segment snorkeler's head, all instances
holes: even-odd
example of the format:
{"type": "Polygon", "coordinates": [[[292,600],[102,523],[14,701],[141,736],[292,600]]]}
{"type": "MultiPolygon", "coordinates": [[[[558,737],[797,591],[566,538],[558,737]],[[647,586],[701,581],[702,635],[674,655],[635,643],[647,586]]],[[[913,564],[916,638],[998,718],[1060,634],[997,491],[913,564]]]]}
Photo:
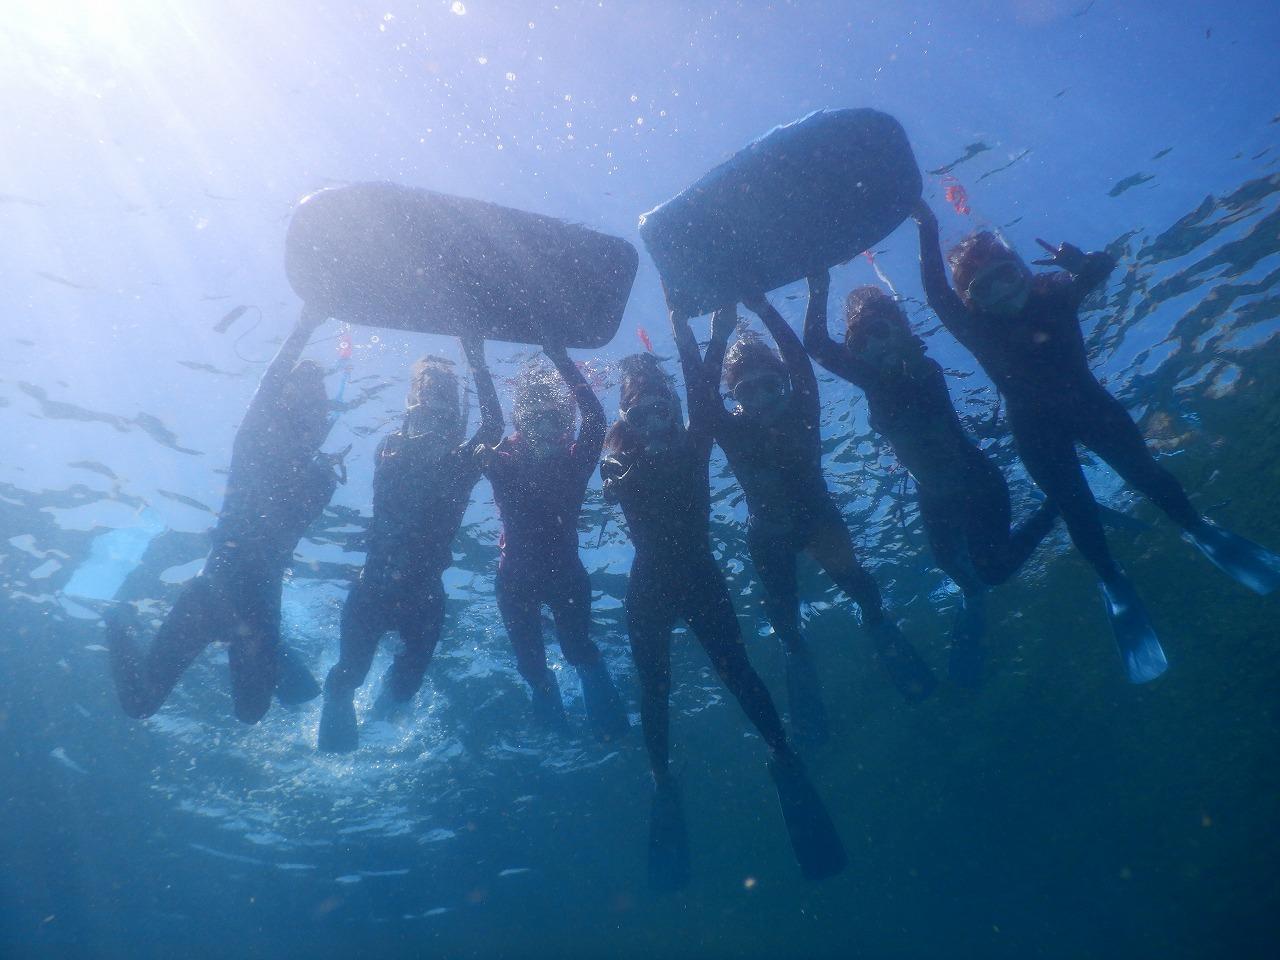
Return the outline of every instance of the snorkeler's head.
{"type": "Polygon", "coordinates": [[[899,356],[906,350],[915,348],[918,342],[911,330],[909,323],[898,302],[878,287],[868,285],[855,288],[846,297],[846,346],[849,351],[876,365],[899,356]]]}
{"type": "Polygon", "coordinates": [[[303,454],[310,455],[318,449],[328,431],[329,404],[324,382],[324,371],[314,360],[302,360],[294,365],[283,385],[280,403],[290,428],[289,440],[295,443],[303,454]]]}
{"type": "Polygon", "coordinates": [[[1017,315],[1025,305],[1030,292],[1031,274],[1023,260],[998,237],[990,231],[983,231],[965,238],[951,250],[948,256],[956,289],[966,306],[978,311],[1003,316],[1017,315]]]}
{"type": "Polygon", "coordinates": [[[636,353],[620,360],[620,419],[611,427],[607,441],[610,449],[615,450],[627,445],[627,438],[648,445],[659,444],[675,436],[683,426],[681,405],[670,378],[653,355],[648,353],[636,353]]]}
{"type": "Polygon", "coordinates": [[[525,365],[517,383],[513,404],[513,421],[520,434],[536,446],[548,446],[562,440],[573,426],[575,413],[574,401],[560,374],[549,364],[539,359],[525,365]]]}
{"type": "Polygon", "coordinates": [[[448,360],[434,356],[423,356],[414,365],[406,401],[405,431],[409,435],[415,437],[431,435],[452,446],[461,443],[463,428],[457,376],[448,360]]]}
{"type": "Polygon", "coordinates": [[[777,352],[754,332],[749,330],[743,332],[730,348],[725,358],[723,382],[729,394],[739,405],[745,414],[769,419],[777,414],[784,406],[790,392],[790,378],[785,364],[777,352]]]}

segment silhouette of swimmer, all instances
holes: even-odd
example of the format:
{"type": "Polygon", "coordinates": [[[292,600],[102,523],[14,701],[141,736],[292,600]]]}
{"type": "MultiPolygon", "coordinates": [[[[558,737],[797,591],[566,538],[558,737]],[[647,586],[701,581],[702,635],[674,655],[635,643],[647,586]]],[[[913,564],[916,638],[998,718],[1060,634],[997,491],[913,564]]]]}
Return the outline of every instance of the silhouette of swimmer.
{"type": "Polygon", "coordinates": [[[496,446],[479,449],[477,456],[491,484],[502,521],[499,564],[495,584],[498,607],[516,656],[518,672],[529,683],[536,719],[547,727],[564,729],[566,721],[557,678],[547,666],[540,611],[544,604],[551,610],[562,652],[581,678],[588,720],[599,740],[617,739],[630,727],[626,712],[600,651],[590,637],[592,586],[579,556],[578,521],[590,477],[596,467],[605,431],[604,413],[598,398],[562,345],[548,344],[543,348],[555,371],[539,367],[526,368],[512,406],[516,432],[496,446]],[[575,404],[583,419],[576,439],[572,438],[575,404]]]}
{"type": "Polygon", "coordinates": [[[1051,529],[1058,510],[1047,500],[1022,526],[1013,529],[1009,490],[1001,471],[966,434],[953,406],[941,366],[928,355],[897,302],[875,286],[855,288],[847,297],[845,345],[840,346],[829,337],[827,320],[829,276],[826,272],[809,279],[810,290],[803,343],[815,361],[833,374],[857,386],[866,395],[870,425],[890,442],[897,458],[915,480],[921,516],[937,565],[960,586],[964,598],[951,637],[950,672],[953,679],[970,687],[980,681],[982,668],[983,600],[986,589],[1009,580],[1051,529]]]}
{"type": "Polygon", "coordinates": [[[340,458],[319,452],[331,424],[321,367],[298,359],[312,333],[325,318],[304,308],[301,318],[265,372],[235,438],[223,507],[211,536],[213,547],[200,573],[186,584],[149,648],[143,653],[137,643],[137,617],[130,605],[118,604],[106,617],[111,667],[121,705],[128,715],[141,719],[157,712],[184,671],[211,642],[228,642],[232,693],[236,718],[255,724],[268,710],[273,691],[286,703],[299,703],[318,695],[321,690],[307,670],[280,642],[280,607],[283,576],[299,540],[327,505],[339,481],[340,458]]]}
{"type": "Polygon", "coordinates": [[[503,431],[502,412],[480,339],[464,339],[463,345],[480,399],[481,421],[475,434],[464,443],[465,416],[459,397],[458,379],[447,360],[426,356],[414,365],[402,426],[382,440],[375,455],[373,509],[365,565],[349,593],[341,617],[340,659],[328,674],[317,746],[323,751],[344,752],[355,749],[359,738],[353,696],[366,677],[381,636],[396,630],[402,644],[383,680],[373,715],[385,718],[410,701],[420,687],[442,631],[445,601],[442,573],[453,563],[451,547],[481,472],[473,454],[477,445],[497,443],[503,431]]]}
{"type": "Polygon", "coordinates": [[[1123,405],[1106,391],[1090,370],[1078,314],[1083,299],[1104,284],[1116,264],[1107,252],[1086,253],[1066,242],[1056,248],[1038,240],[1050,255],[1034,263],[1059,268],[1057,272],[1033,275],[1019,256],[989,231],[967,237],[949,253],[955,290],[948,284],[934,214],[923,201],[915,211],[920,233],[922,278],[930,306],[956,338],[975,356],[1005,398],[1007,414],[1020,456],[1033,479],[1060,511],[1076,547],[1094,568],[1129,680],[1137,684],[1154,679],[1167,669],[1166,658],[1138,594],[1110,555],[1098,508],[1077,457],[1077,442],[1090,448],[1181,526],[1187,538],[1223,571],[1258,593],[1268,593],[1280,584],[1280,557],[1209,522],[1196,511],[1178,481],[1156,462],[1123,405]]]}
{"type": "Polygon", "coordinates": [[[641,689],[641,720],[655,786],[650,821],[649,880],[656,889],[683,887],[689,876],[688,842],[678,787],[669,769],[670,641],[677,619],[687,622],[718,674],[771,750],[770,766],[798,860],[807,876],[826,876],[842,870],[846,859],[838,835],[791,746],[765,685],[750,664],[728,588],[711,551],[709,458],[714,441],[714,395],[708,388],[696,343],[686,321],[672,316],[686,387],[689,421],[684,424],[679,399],[652,353],[624,358],[619,419],[609,430],[601,471],[606,501],[620,503],[635,550],[625,601],[629,639],[641,689]]]}
{"type": "Polygon", "coordinates": [[[821,461],[821,400],[812,365],[798,337],[762,294],[751,297],[745,305],[759,316],[781,351],[780,355],[750,332],[725,350],[734,323],[730,312],[716,313],[705,364],[707,387],[715,396],[721,379],[739,410],[730,414],[719,401],[711,405],[715,436],[743,490],[748,507],[747,536],[751,558],[764,590],[766,611],[786,653],[788,694],[793,724],[801,741],[822,742],[828,738],[827,723],[816,671],[801,635],[797,571],[797,554],[807,551],[858,607],[880,658],[895,685],[909,701],[924,699],[937,684],[928,667],[885,614],[878,585],[857,560],[848,528],[827,487],[821,461]]]}

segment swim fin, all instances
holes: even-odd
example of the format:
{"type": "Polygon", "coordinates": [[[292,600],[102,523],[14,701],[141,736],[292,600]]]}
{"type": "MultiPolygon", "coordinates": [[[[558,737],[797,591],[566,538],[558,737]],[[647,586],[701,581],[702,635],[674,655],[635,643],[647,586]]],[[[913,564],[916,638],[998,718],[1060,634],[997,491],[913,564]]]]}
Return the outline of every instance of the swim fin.
{"type": "Polygon", "coordinates": [[[830,739],[829,725],[818,674],[808,650],[801,645],[785,651],[786,679],[790,717],[796,743],[801,746],[820,746],[830,739]]]}
{"type": "Polygon", "coordinates": [[[366,717],[366,721],[385,722],[396,722],[408,713],[409,701],[397,700],[391,693],[388,678],[384,677],[381,687],[366,717]]]}
{"type": "Polygon", "coordinates": [[[1196,532],[1185,531],[1184,537],[1200,550],[1214,565],[1240,583],[1260,595],[1267,595],[1280,586],[1280,556],[1253,542],[1205,520],[1200,530],[1196,532]]]}
{"type": "Polygon", "coordinates": [[[986,630],[985,591],[976,590],[962,594],[961,606],[957,612],[950,635],[949,674],[951,680],[961,686],[972,689],[981,685],[985,657],[983,645],[986,630]]]}
{"type": "Polygon", "coordinates": [[[545,728],[558,732],[566,732],[569,727],[557,680],[554,674],[548,669],[541,684],[530,684],[534,716],[537,723],[545,728]]]}
{"type": "Polygon", "coordinates": [[[1130,683],[1139,684],[1154,680],[1167,670],[1167,660],[1141,600],[1133,586],[1123,575],[1118,574],[1109,582],[1101,582],[1100,586],[1115,639],[1130,683]]]}
{"type": "Polygon", "coordinates": [[[805,877],[816,880],[833,876],[841,872],[847,864],[847,854],[829,814],[809,779],[801,761],[794,753],[773,755],[767,766],[775,785],[779,802],[795,856],[805,877]]]}
{"type": "Polygon", "coordinates": [[[280,703],[287,706],[294,706],[309,702],[321,694],[321,687],[309,671],[296,650],[282,644],[278,649],[277,659],[278,667],[275,695],[280,703]]]}
{"type": "Polygon", "coordinates": [[[630,728],[630,723],[618,691],[603,661],[587,664],[577,668],[583,687],[584,701],[589,722],[597,739],[607,743],[625,736],[630,728]]]}
{"type": "Polygon", "coordinates": [[[669,779],[656,785],[651,805],[650,829],[648,851],[648,880],[650,888],[656,891],[667,892],[678,890],[687,885],[690,875],[688,838],[679,790],[674,780],[669,779]]]}
{"type": "Polygon", "coordinates": [[[358,745],[358,727],[352,691],[337,691],[329,689],[326,683],[325,698],[319,728],[317,748],[320,752],[335,753],[346,753],[354,751],[358,745]]]}
{"type": "Polygon", "coordinates": [[[894,685],[908,702],[916,703],[926,699],[936,689],[937,681],[931,670],[919,654],[902,635],[897,626],[888,620],[882,620],[873,624],[869,628],[879,658],[887,670],[894,685]]]}

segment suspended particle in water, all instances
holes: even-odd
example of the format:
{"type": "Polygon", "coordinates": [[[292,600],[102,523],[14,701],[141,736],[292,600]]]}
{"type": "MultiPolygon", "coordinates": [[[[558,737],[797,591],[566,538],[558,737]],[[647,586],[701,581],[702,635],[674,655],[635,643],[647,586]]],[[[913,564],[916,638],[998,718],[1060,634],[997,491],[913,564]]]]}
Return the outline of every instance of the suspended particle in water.
{"type": "Polygon", "coordinates": [[[461,16],[465,15],[467,11],[465,5],[459,0],[455,0],[451,5],[450,10],[454,15],[461,16]]]}
{"type": "Polygon", "coordinates": [[[488,58],[482,55],[477,57],[477,62],[481,65],[486,65],[488,62],[488,58]]]}
{"type": "Polygon", "coordinates": [[[635,122],[637,126],[643,126],[645,122],[644,117],[638,117],[635,122]]]}
{"type": "Polygon", "coordinates": [[[638,102],[638,96],[635,94],[631,94],[629,100],[633,103],[638,102]]]}
{"type": "Polygon", "coordinates": [[[516,74],[513,72],[508,72],[505,74],[505,78],[508,82],[512,82],[516,80],[516,74]]]}
{"type": "Polygon", "coordinates": [[[755,888],[757,884],[757,879],[753,876],[748,876],[744,878],[743,885],[744,889],[751,890],[755,888]]]}

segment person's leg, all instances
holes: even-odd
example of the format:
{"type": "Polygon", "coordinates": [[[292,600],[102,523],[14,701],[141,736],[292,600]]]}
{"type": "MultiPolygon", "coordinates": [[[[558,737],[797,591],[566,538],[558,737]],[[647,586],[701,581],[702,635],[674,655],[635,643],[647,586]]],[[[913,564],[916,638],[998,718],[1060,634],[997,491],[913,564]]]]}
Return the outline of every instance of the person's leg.
{"type": "Polygon", "coordinates": [[[542,597],[539,585],[528,572],[505,565],[500,566],[495,585],[497,604],[515,654],[518,672],[529,683],[535,715],[539,722],[554,728],[562,728],[567,725],[557,679],[547,665],[541,622],[542,597]]]}
{"type": "Polygon", "coordinates": [[[671,683],[670,647],[675,615],[672,598],[662,590],[654,571],[633,566],[628,586],[625,607],[629,643],[641,692],[640,709],[642,729],[646,748],[655,782],[662,783],[670,779],[669,764],[669,704],[671,683]]]}
{"type": "Polygon", "coordinates": [[[1074,544],[1097,573],[1114,636],[1129,680],[1134,683],[1143,683],[1158,677],[1167,667],[1167,661],[1140,597],[1110,555],[1097,506],[1076,454],[1073,437],[1063,424],[1033,421],[1022,423],[1015,421],[1013,427],[1018,450],[1029,473],[1044,493],[1060,510],[1074,544]]]}
{"type": "Polygon", "coordinates": [[[118,697],[124,712],[135,720],[152,716],[165,701],[182,674],[211,641],[229,639],[226,631],[227,613],[207,577],[201,573],[185,585],[148,650],[144,653],[138,649],[136,612],[127,604],[117,604],[105,616],[110,665],[118,697]]]}
{"type": "Polygon", "coordinates": [[[718,674],[770,748],[769,771],[773,779],[793,850],[805,876],[816,880],[842,871],[847,860],[844,848],[828,812],[808,778],[803,764],[790,745],[765,685],[749,662],[727,586],[710,556],[697,570],[688,570],[683,604],[685,617],[710,658],[718,674]]]}
{"type": "Polygon", "coordinates": [[[949,636],[949,675],[954,682],[967,687],[977,687],[981,682],[985,660],[985,596],[987,587],[975,566],[966,529],[966,503],[955,497],[934,497],[922,489],[920,495],[921,517],[936,565],[950,577],[961,590],[961,601],[955,615],[949,636]]]}
{"type": "Polygon", "coordinates": [[[580,562],[556,577],[548,601],[555,623],[557,635],[565,658],[578,671],[582,684],[587,715],[596,737],[604,741],[611,741],[625,734],[630,725],[621,699],[597,646],[590,638],[591,616],[591,586],[587,572],[580,562]]]}
{"type": "Polygon", "coordinates": [[[397,616],[397,630],[402,643],[383,679],[380,698],[385,697],[397,704],[405,704],[412,700],[420,688],[439,641],[443,626],[445,610],[445,593],[441,576],[435,575],[417,584],[417,592],[411,601],[399,605],[397,616]]]}
{"type": "Polygon", "coordinates": [[[848,527],[835,504],[829,500],[817,512],[812,522],[806,545],[808,552],[822,567],[841,590],[860,607],[865,625],[871,626],[884,618],[880,590],[873,577],[857,560],[848,527]]]}
{"type": "Polygon", "coordinates": [[[727,586],[713,559],[709,556],[703,561],[698,561],[680,571],[681,591],[679,610],[704,649],[718,675],[772,751],[789,751],[790,747],[780,718],[766,686],[749,662],[737,618],[727,586]]]}
{"type": "Polygon", "coordinates": [[[893,684],[908,701],[915,702],[927,697],[936,686],[936,680],[924,660],[885,614],[879,589],[871,575],[856,559],[849,531],[833,502],[826,511],[816,519],[809,538],[808,549],[840,589],[857,603],[863,613],[863,621],[875,645],[877,657],[885,667],[893,684]]]}
{"type": "Polygon", "coordinates": [[[324,701],[318,735],[318,749],[327,752],[348,752],[357,748],[358,729],[353,695],[366,678],[380,639],[388,626],[386,608],[391,602],[370,588],[361,580],[357,580],[350,589],[343,607],[340,622],[340,651],[338,663],[328,672],[324,687],[324,701]]]}
{"type": "Polygon", "coordinates": [[[826,742],[830,735],[819,676],[810,651],[803,638],[800,626],[800,605],[797,580],[797,558],[794,544],[782,537],[770,536],[748,527],[748,545],[753,564],[762,587],[766,616],[782,644],[785,657],[788,707],[796,739],[807,746],[826,742]]]}
{"type": "Polygon", "coordinates": [[[666,595],[653,571],[633,564],[625,602],[629,642],[640,688],[641,726],[654,782],[648,843],[648,878],[650,887],[659,891],[675,890],[687,885],[690,873],[688,841],[679,787],[669,769],[669,706],[671,682],[670,647],[674,617],[671,597],[666,595]]]}
{"type": "Polygon", "coordinates": [[[278,679],[282,581],[283,572],[263,565],[246,569],[228,586],[227,592],[235,620],[234,632],[230,640],[228,650],[234,713],[241,722],[252,724],[260,721],[269,708],[278,679]]]}
{"type": "Polygon", "coordinates": [[[1024,424],[1014,420],[1012,424],[1018,453],[1031,477],[1062,515],[1073,543],[1104,583],[1120,574],[1110,554],[1097,505],[1076,453],[1073,435],[1058,423],[1031,421],[1024,424]]]}

